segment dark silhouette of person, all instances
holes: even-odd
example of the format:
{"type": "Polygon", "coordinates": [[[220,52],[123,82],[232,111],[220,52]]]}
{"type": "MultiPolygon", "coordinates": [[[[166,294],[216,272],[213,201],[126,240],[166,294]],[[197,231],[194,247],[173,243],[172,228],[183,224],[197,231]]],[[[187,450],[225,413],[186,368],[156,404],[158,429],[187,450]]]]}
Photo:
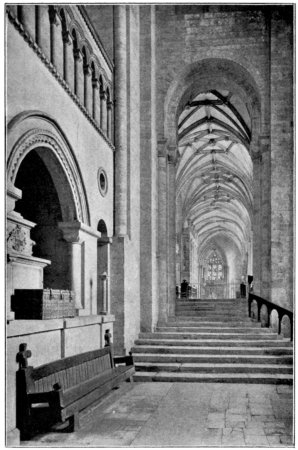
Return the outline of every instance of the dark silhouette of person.
{"type": "Polygon", "coordinates": [[[188,282],[184,279],[181,284],[181,295],[182,297],[186,297],[188,293],[188,282]]]}

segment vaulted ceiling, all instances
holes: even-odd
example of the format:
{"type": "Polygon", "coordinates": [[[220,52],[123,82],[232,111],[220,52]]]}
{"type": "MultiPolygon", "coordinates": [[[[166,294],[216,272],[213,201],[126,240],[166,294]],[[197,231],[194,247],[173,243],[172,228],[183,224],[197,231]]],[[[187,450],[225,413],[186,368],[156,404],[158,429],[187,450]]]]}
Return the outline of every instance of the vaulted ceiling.
{"type": "Polygon", "coordinates": [[[197,236],[199,244],[207,245],[213,242],[224,248],[231,247],[231,242],[237,247],[242,255],[247,249],[247,244],[250,238],[252,206],[252,163],[249,151],[249,147],[251,136],[251,121],[246,105],[231,92],[213,90],[205,93],[201,93],[188,101],[178,120],[178,147],[179,157],[176,175],[177,227],[181,229],[186,220],[197,236]]]}

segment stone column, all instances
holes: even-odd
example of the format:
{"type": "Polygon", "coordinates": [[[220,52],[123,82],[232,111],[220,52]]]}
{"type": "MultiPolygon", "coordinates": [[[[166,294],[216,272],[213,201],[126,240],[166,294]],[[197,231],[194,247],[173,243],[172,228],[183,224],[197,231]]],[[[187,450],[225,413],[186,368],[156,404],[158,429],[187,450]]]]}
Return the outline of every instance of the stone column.
{"type": "Polygon", "coordinates": [[[114,79],[115,87],[115,97],[117,101],[115,105],[115,232],[117,236],[125,236],[127,233],[127,71],[126,50],[127,46],[126,27],[126,5],[118,5],[114,7],[114,44],[115,66],[115,75],[114,79]]]}
{"type": "Polygon", "coordinates": [[[69,84],[69,72],[68,68],[69,52],[69,47],[72,42],[69,31],[64,31],[63,34],[63,77],[65,81],[69,84]]]}
{"type": "Polygon", "coordinates": [[[112,242],[112,239],[108,237],[103,237],[98,239],[97,243],[101,253],[102,259],[105,262],[99,267],[100,271],[98,275],[100,282],[98,289],[101,290],[101,296],[102,304],[98,304],[98,314],[110,314],[111,310],[110,299],[110,246],[112,242]]]}
{"type": "Polygon", "coordinates": [[[97,80],[96,78],[92,80],[92,116],[95,121],[98,122],[99,117],[98,116],[98,109],[99,95],[98,96],[99,85],[98,78],[97,80]]]}
{"type": "Polygon", "coordinates": [[[82,59],[82,55],[81,50],[77,48],[77,49],[74,50],[74,92],[80,100],[81,98],[81,93],[80,78],[81,78],[79,74],[80,72],[82,59]]]}
{"type": "Polygon", "coordinates": [[[75,293],[76,299],[76,308],[80,316],[92,314],[97,314],[96,307],[97,277],[98,279],[96,266],[97,256],[97,251],[96,244],[98,239],[101,238],[101,233],[93,229],[85,224],[78,221],[72,222],[59,222],[58,226],[62,231],[63,237],[69,244],[69,272],[71,288],[75,293]]]}
{"type": "Polygon", "coordinates": [[[111,141],[112,139],[112,108],[113,102],[111,101],[110,100],[107,104],[107,136],[111,141]]]}
{"type": "Polygon", "coordinates": [[[55,67],[56,63],[56,51],[57,27],[59,23],[57,11],[56,7],[52,6],[49,7],[50,27],[50,58],[51,62],[55,67]]]}
{"type": "Polygon", "coordinates": [[[168,257],[167,250],[168,230],[167,232],[168,225],[167,220],[168,216],[167,211],[167,164],[166,141],[165,139],[158,141],[158,190],[159,194],[158,201],[158,254],[159,288],[159,322],[166,322],[168,317],[168,312],[167,308],[168,302],[168,257]]]}
{"type": "Polygon", "coordinates": [[[71,290],[75,292],[75,306],[77,310],[83,309],[84,300],[83,296],[82,287],[82,264],[81,246],[83,241],[80,238],[79,234],[79,230],[76,226],[76,223],[73,228],[70,224],[59,223],[59,228],[61,228],[63,232],[63,237],[65,241],[69,243],[69,256],[70,278],[70,285],[71,290]]]}
{"type": "Polygon", "coordinates": [[[100,93],[100,126],[105,135],[107,135],[107,95],[106,91],[102,90],[100,93]]]}
{"type": "Polygon", "coordinates": [[[168,187],[167,185],[168,193],[168,312],[169,316],[174,316],[175,312],[176,286],[176,278],[175,274],[176,266],[176,156],[175,154],[176,150],[176,146],[168,149],[169,153],[168,158],[168,187]]]}
{"type": "Polygon", "coordinates": [[[84,65],[83,69],[84,73],[84,105],[87,110],[90,111],[90,98],[89,88],[91,72],[90,66],[87,64],[88,65],[84,65]]]}
{"type": "Polygon", "coordinates": [[[261,234],[262,238],[261,245],[261,296],[270,301],[271,277],[271,229],[270,225],[271,207],[271,196],[270,175],[271,171],[270,154],[270,141],[268,136],[261,136],[259,142],[259,148],[262,156],[261,163],[261,187],[262,185],[261,193],[262,197],[261,202],[261,212],[260,216],[261,222],[261,234]]]}
{"type": "Polygon", "coordinates": [[[254,183],[253,188],[254,204],[253,227],[253,272],[252,274],[254,278],[254,291],[257,295],[261,295],[261,283],[262,273],[261,266],[262,236],[261,230],[262,226],[261,217],[262,206],[261,208],[262,198],[262,157],[260,153],[257,148],[252,152],[253,168],[253,177],[254,183]]]}

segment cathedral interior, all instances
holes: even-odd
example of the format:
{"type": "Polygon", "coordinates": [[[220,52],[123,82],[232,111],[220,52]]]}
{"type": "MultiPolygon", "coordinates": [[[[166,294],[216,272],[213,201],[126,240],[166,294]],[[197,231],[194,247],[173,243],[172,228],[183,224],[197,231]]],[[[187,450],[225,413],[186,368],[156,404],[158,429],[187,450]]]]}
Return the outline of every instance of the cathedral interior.
{"type": "MultiPolygon", "coordinates": [[[[294,267],[293,199],[294,195],[293,82],[293,5],[247,4],[186,4],[108,5],[95,3],[86,5],[6,4],[6,206],[7,210],[6,319],[6,407],[7,443],[21,442],[17,419],[16,372],[19,368],[16,356],[25,342],[30,350],[29,365],[34,367],[102,348],[111,339],[114,354],[120,356],[133,352],[139,381],[152,381],[152,369],[160,382],[157,363],[142,359],[140,347],[155,339],[163,343],[165,329],[175,339],[174,327],[205,316],[208,325],[223,311],[231,321],[242,323],[239,314],[246,319],[248,298],[251,318],[261,322],[260,329],[277,334],[280,343],[278,348],[287,362],[282,373],[272,370],[265,382],[291,384],[294,378],[288,364],[293,335],[294,267]]],[[[250,376],[242,369],[237,380],[250,376]]],[[[264,369],[255,382],[267,376],[264,369]]]]}

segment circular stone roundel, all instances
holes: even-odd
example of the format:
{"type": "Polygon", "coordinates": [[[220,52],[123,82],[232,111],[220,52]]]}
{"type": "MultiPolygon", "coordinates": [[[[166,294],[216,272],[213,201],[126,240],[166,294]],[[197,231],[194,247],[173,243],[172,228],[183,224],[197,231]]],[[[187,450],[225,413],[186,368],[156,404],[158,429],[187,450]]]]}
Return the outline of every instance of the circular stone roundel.
{"type": "Polygon", "coordinates": [[[106,173],[104,169],[99,167],[97,176],[98,186],[99,190],[102,196],[105,196],[107,192],[108,188],[108,182],[106,173]]]}

